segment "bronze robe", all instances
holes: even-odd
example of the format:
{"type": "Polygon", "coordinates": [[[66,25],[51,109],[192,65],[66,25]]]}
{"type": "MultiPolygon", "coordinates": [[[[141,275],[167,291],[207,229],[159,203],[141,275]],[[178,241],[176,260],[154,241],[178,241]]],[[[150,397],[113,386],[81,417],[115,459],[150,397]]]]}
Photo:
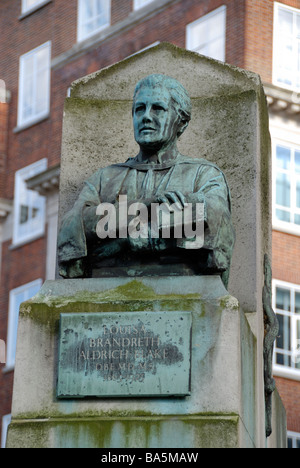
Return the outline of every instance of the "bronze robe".
{"type": "MultiPolygon", "coordinates": [[[[138,247],[134,247],[134,255],[143,256],[146,251],[153,251],[153,244],[161,257],[172,256],[173,272],[176,267],[176,254],[179,260],[193,265],[196,274],[221,274],[225,284],[227,284],[232,253],[235,237],[231,219],[231,205],[230,192],[224,174],[217,166],[203,159],[196,159],[185,157],[180,155],[177,159],[166,163],[156,164],[147,164],[138,162],[136,158],[130,159],[125,163],[102,168],[92,175],[85,183],[83,189],[73,207],[64,217],[58,238],[58,255],[61,276],[68,277],[66,266],[81,258],[90,268],[90,273],[82,272],[77,276],[90,276],[94,264],[101,259],[101,255],[106,256],[102,247],[110,240],[97,239],[96,226],[100,218],[95,216],[95,208],[101,203],[111,203],[117,207],[119,195],[127,195],[128,203],[152,199],[167,192],[180,191],[185,197],[187,203],[204,203],[205,223],[205,232],[204,245],[202,249],[189,251],[176,246],[171,238],[169,242],[164,239],[154,243],[149,240],[142,243],[138,253],[138,247]]],[[[115,240],[115,247],[110,247],[110,253],[120,258],[118,245],[115,240]]],[[[130,243],[126,243],[123,250],[127,251],[127,258],[131,251],[130,243]]],[[[160,261],[158,256],[155,261],[160,261]]]]}

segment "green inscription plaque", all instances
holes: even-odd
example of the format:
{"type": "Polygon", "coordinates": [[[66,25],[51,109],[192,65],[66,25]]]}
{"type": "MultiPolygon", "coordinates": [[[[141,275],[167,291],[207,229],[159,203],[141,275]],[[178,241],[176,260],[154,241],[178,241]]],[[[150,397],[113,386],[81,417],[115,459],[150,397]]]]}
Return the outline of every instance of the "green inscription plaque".
{"type": "Polygon", "coordinates": [[[128,313],[101,313],[61,314],[60,325],[60,339],[57,394],[58,398],[81,398],[90,396],[105,397],[185,396],[190,394],[190,368],[191,326],[192,320],[190,312],[132,312],[128,313]]]}

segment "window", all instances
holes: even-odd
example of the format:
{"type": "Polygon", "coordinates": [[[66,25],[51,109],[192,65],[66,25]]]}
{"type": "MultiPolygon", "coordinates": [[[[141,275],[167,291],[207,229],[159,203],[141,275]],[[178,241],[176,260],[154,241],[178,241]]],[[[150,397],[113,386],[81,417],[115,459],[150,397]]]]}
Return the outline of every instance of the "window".
{"type": "Polygon", "coordinates": [[[51,42],[48,42],[20,57],[19,95],[18,118],[18,127],[22,126],[32,124],[41,119],[48,116],[50,108],[50,77],[51,55],[51,42]]]}
{"type": "Polygon", "coordinates": [[[47,166],[47,159],[43,159],[16,172],[15,177],[14,219],[13,240],[14,245],[26,242],[34,238],[44,234],[45,216],[45,198],[41,196],[36,192],[27,189],[26,180],[46,170],[47,166]]]}
{"type": "Polygon", "coordinates": [[[6,103],[6,98],[7,94],[6,91],[6,85],[4,80],[0,79],[0,103],[6,103]]]}
{"type": "Polygon", "coordinates": [[[221,61],[225,61],[226,25],[226,6],[222,6],[216,10],[197,20],[191,23],[187,27],[186,40],[188,49],[221,61]]]}
{"type": "Polygon", "coordinates": [[[275,344],[274,361],[274,370],[279,370],[285,367],[295,375],[300,373],[300,289],[300,285],[294,285],[280,281],[274,279],[273,284],[273,307],[279,322],[279,333],[275,344]]]}
{"type": "Polygon", "coordinates": [[[292,89],[300,89],[300,11],[290,7],[287,7],[279,3],[275,3],[274,16],[274,42],[273,65],[273,80],[275,84],[292,89]]]}
{"type": "Polygon", "coordinates": [[[9,413],[8,415],[4,415],[2,418],[2,422],[1,439],[1,448],[5,448],[6,443],[6,439],[8,427],[11,421],[11,416],[9,413]]]}
{"type": "Polygon", "coordinates": [[[78,41],[81,41],[89,37],[105,28],[110,25],[110,13],[111,9],[110,0],[78,0],[78,41]]]}
{"type": "Polygon", "coordinates": [[[278,143],[274,142],[273,183],[273,225],[279,228],[288,228],[292,226],[296,234],[300,232],[300,147],[278,143]]]}
{"type": "Polygon", "coordinates": [[[134,10],[140,9],[141,8],[151,3],[152,2],[154,1],[152,0],[134,0],[134,10]]]}
{"type": "Polygon", "coordinates": [[[22,13],[26,13],[28,11],[33,10],[33,9],[41,4],[45,3],[45,0],[22,0],[22,13]]]}
{"type": "Polygon", "coordinates": [[[42,285],[42,280],[40,279],[22,286],[11,291],[10,290],[9,303],[8,332],[7,337],[7,345],[6,368],[12,368],[15,363],[15,359],[17,340],[17,330],[18,326],[19,310],[21,303],[28,300],[34,296],[40,289],[42,285]]]}
{"type": "Polygon", "coordinates": [[[298,433],[288,431],[287,435],[288,437],[288,448],[296,448],[300,449],[300,434],[298,433]]]}

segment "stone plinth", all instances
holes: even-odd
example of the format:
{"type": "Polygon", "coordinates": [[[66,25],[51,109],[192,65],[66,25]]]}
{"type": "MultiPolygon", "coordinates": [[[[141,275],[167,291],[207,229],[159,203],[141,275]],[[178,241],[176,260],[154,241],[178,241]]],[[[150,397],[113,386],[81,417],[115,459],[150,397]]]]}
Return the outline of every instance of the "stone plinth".
{"type": "Polygon", "coordinates": [[[256,363],[257,341],[237,300],[228,294],[218,276],[212,277],[172,277],[131,279],[127,278],[47,281],[39,294],[21,306],[13,399],[12,422],[9,428],[7,447],[129,447],[191,448],[196,447],[259,447],[265,445],[265,439],[261,440],[259,435],[265,431],[260,426],[265,419],[256,413],[256,402],[261,396],[256,380],[256,363]],[[135,322],[138,312],[146,324],[145,314],[153,320],[169,316],[172,324],[183,313],[191,318],[191,343],[190,354],[191,378],[189,395],[165,397],[159,395],[148,397],[106,398],[70,399],[57,398],[57,388],[60,330],[60,317],[66,314],[83,314],[109,314],[113,319],[122,314],[133,314],[135,322]]]}
{"type": "MultiPolygon", "coordinates": [[[[82,188],[84,181],[100,167],[122,162],[138,153],[138,147],[134,141],[132,123],[132,99],[136,83],[145,76],[154,73],[166,74],[178,80],[186,88],[192,99],[192,119],[188,128],[180,138],[178,148],[186,156],[206,159],[216,164],[226,175],[232,198],[232,219],[236,234],[236,241],[232,260],[228,290],[231,296],[236,297],[247,315],[258,344],[255,366],[257,372],[255,378],[262,397],[257,402],[256,414],[263,415],[265,407],[264,398],[263,357],[264,324],[262,300],[262,292],[264,284],[264,257],[266,253],[271,259],[271,149],[268,122],[268,108],[261,80],[258,75],[177,47],[167,43],[162,43],[157,46],[137,54],[109,67],[82,78],[72,84],[70,96],[66,101],[63,128],[60,192],[60,219],[72,206],[82,188]]],[[[263,440],[265,429],[258,437],[263,440]]]]}

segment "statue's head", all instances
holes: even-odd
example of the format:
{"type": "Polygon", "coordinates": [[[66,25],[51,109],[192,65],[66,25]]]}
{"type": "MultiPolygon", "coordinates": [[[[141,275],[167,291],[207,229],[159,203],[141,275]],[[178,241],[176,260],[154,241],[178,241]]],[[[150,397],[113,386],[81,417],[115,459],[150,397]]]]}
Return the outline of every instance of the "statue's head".
{"type": "Polygon", "coordinates": [[[159,149],[176,140],[184,131],[187,127],[191,118],[191,100],[185,88],[175,79],[164,75],[155,74],[148,76],[140,81],[136,86],[133,101],[133,118],[135,139],[141,147],[148,148],[159,149]]]}

